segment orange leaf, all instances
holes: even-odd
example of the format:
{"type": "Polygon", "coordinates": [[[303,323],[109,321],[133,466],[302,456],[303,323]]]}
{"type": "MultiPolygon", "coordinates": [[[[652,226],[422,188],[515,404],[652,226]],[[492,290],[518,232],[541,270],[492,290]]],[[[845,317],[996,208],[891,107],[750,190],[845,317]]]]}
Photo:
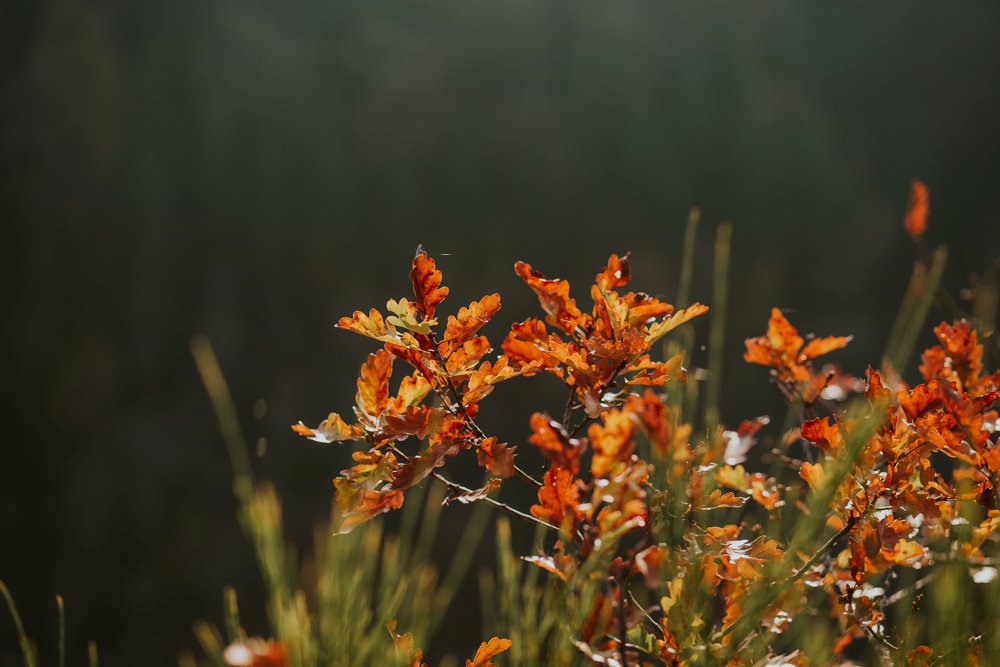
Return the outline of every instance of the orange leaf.
{"type": "Polygon", "coordinates": [[[361,367],[360,376],[357,382],[358,393],[356,397],[357,405],[360,411],[369,417],[374,418],[381,414],[388,405],[389,379],[391,374],[393,357],[391,353],[384,350],[380,350],[372,354],[369,354],[366,363],[361,367]]]}
{"type": "MultiPolygon", "coordinates": [[[[777,368],[786,367],[793,367],[797,365],[799,352],[804,343],[803,339],[778,308],[773,308],[769,320],[767,334],[761,337],[747,339],[745,343],[747,349],[743,358],[748,362],[777,368]]],[[[807,375],[803,375],[794,379],[806,379],[807,375]]]]}
{"type": "Polygon", "coordinates": [[[908,207],[904,220],[904,226],[908,234],[914,239],[920,238],[926,230],[928,217],[930,212],[929,203],[929,191],[925,184],[915,179],[911,184],[908,207]]]}
{"type": "Polygon", "coordinates": [[[337,413],[332,413],[314,429],[310,429],[301,423],[292,425],[292,429],[300,435],[321,443],[329,443],[347,440],[357,440],[364,439],[365,433],[360,425],[348,425],[337,413]]]}
{"type": "Polygon", "coordinates": [[[401,507],[404,499],[402,491],[391,489],[378,492],[373,491],[365,493],[361,501],[349,511],[345,512],[341,516],[341,523],[338,532],[342,534],[348,532],[356,526],[381,514],[401,507]]]}
{"type": "Polygon", "coordinates": [[[808,359],[827,354],[838,349],[845,347],[853,338],[853,336],[829,336],[831,337],[817,338],[810,339],[801,353],[801,356],[808,359]]]}
{"type": "Polygon", "coordinates": [[[397,413],[387,412],[384,416],[384,427],[381,432],[387,437],[404,440],[406,436],[415,436],[420,439],[426,438],[429,434],[439,431],[448,414],[446,411],[426,406],[411,406],[397,413]]]}
{"type": "Polygon", "coordinates": [[[445,333],[444,341],[452,341],[457,344],[469,339],[474,334],[494,316],[500,308],[500,294],[493,294],[471,303],[468,308],[464,307],[460,308],[457,316],[449,316],[445,333]]]}
{"type": "Polygon", "coordinates": [[[501,346],[503,353],[512,360],[523,363],[536,362],[541,370],[550,370],[562,374],[558,368],[559,362],[549,351],[549,335],[543,322],[535,318],[531,318],[521,323],[516,323],[512,325],[509,333],[501,346]]]}
{"type": "Polygon", "coordinates": [[[483,487],[473,490],[463,492],[456,495],[451,495],[445,498],[442,504],[446,505],[452,502],[458,502],[464,504],[470,504],[483,499],[501,487],[501,479],[496,477],[491,477],[483,487]]]}
{"type": "Polygon", "coordinates": [[[516,448],[504,443],[499,443],[495,437],[490,437],[482,440],[477,450],[479,465],[483,467],[489,472],[503,478],[510,478],[514,473],[514,459],[516,448]]]}
{"type": "Polygon", "coordinates": [[[696,303],[688,307],[675,313],[661,322],[652,324],[646,329],[645,338],[645,344],[651,345],[668,333],[677,327],[696,317],[705,313],[709,310],[708,306],[696,303]]]}
{"type": "Polygon", "coordinates": [[[569,470],[574,474],[579,472],[579,461],[582,450],[578,439],[568,439],[561,426],[542,413],[534,413],[529,420],[533,433],[528,438],[528,442],[536,446],[549,461],[558,466],[569,470]]]}
{"type": "Polygon", "coordinates": [[[495,667],[491,660],[495,656],[509,649],[512,645],[511,640],[503,638],[492,637],[489,641],[481,643],[473,659],[466,661],[466,667],[495,667]]]}
{"type": "Polygon", "coordinates": [[[449,440],[431,442],[428,447],[415,456],[410,457],[408,461],[400,466],[392,481],[393,488],[400,490],[405,490],[417,485],[433,473],[436,468],[443,466],[446,459],[458,453],[462,445],[449,440]]]}
{"type": "Polygon", "coordinates": [[[630,279],[630,253],[626,253],[623,257],[619,258],[618,254],[612,254],[609,259],[607,265],[596,277],[596,284],[604,291],[612,290],[618,287],[627,285],[630,279]]]}
{"type": "Polygon", "coordinates": [[[716,489],[702,502],[698,509],[709,510],[723,508],[739,508],[746,504],[748,497],[744,496],[737,496],[731,492],[724,493],[720,490],[716,489]]]}
{"type": "Polygon", "coordinates": [[[485,336],[478,336],[453,347],[450,342],[441,345],[452,348],[448,354],[446,362],[447,373],[453,376],[467,374],[492,349],[488,340],[485,336]]]}
{"type": "Polygon", "coordinates": [[[493,391],[493,385],[505,380],[521,375],[531,374],[537,370],[537,362],[532,362],[524,365],[519,368],[515,368],[510,365],[507,357],[501,356],[493,363],[486,361],[469,376],[467,387],[462,397],[463,404],[467,405],[478,402],[487,395],[493,391]]]}
{"type": "Polygon", "coordinates": [[[594,454],[591,463],[591,472],[596,477],[603,477],[612,471],[616,462],[624,462],[630,457],[634,446],[632,439],[634,424],[631,414],[621,410],[612,410],[602,414],[603,424],[592,424],[588,430],[588,434],[594,454]]]}
{"type": "Polygon", "coordinates": [[[574,522],[581,516],[577,507],[579,500],[579,495],[572,474],[567,470],[554,465],[544,474],[544,484],[538,491],[539,504],[534,505],[529,509],[532,515],[560,527],[567,516],[572,517],[574,522]]]}
{"type": "Polygon", "coordinates": [[[582,314],[575,302],[569,295],[569,284],[567,280],[546,279],[543,274],[533,270],[531,266],[525,262],[517,261],[514,267],[515,273],[525,281],[538,297],[542,308],[548,315],[547,321],[551,324],[560,328],[567,333],[572,333],[582,318],[582,314]]]}
{"type": "Polygon", "coordinates": [[[806,440],[814,444],[825,452],[829,453],[839,450],[843,443],[843,437],[840,431],[839,424],[831,424],[828,418],[817,418],[804,422],[801,427],[801,437],[806,440]]]}
{"type": "Polygon", "coordinates": [[[659,317],[670,315],[675,308],[670,304],[663,302],[644,293],[635,293],[631,292],[622,297],[628,308],[627,322],[629,326],[636,327],[646,324],[649,320],[659,317]]]}
{"type": "Polygon", "coordinates": [[[442,280],[442,273],[436,269],[435,261],[428,257],[427,253],[421,250],[414,258],[410,278],[413,285],[417,310],[426,318],[433,318],[436,306],[443,301],[450,291],[447,287],[440,287],[442,280]]]}

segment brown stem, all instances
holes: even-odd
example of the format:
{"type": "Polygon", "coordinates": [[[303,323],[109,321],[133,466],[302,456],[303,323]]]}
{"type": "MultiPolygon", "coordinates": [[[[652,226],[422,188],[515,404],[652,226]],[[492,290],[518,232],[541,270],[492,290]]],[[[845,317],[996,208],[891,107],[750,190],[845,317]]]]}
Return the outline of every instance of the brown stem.
{"type": "MultiPolygon", "coordinates": [[[[479,445],[487,436],[474,420],[465,406],[451,377],[445,372],[446,386],[454,403],[446,399],[442,394],[438,392],[446,406],[453,415],[462,417],[469,429],[476,438],[479,445]]],[[[539,488],[543,485],[515,463],[513,467],[516,475],[524,481],[539,488]]],[[[433,357],[446,369],[446,362],[439,350],[439,344],[435,337],[432,333],[430,340],[433,346],[433,357]]]]}
{"type": "MultiPolygon", "coordinates": [[[[519,518],[547,528],[554,531],[559,532],[559,528],[530,514],[522,512],[511,506],[484,495],[482,499],[492,505],[510,514],[519,518]]],[[[430,475],[439,482],[445,485],[450,491],[456,495],[464,493],[472,493],[475,491],[459,483],[453,481],[447,478],[442,474],[435,471],[430,475]]],[[[389,447],[393,453],[404,462],[408,461],[409,457],[395,446],[389,447]]]]}
{"type": "MultiPolygon", "coordinates": [[[[832,536],[810,557],[808,561],[792,574],[788,579],[773,587],[774,592],[768,601],[760,605],[760,609],[745,612],[743,618],[756,617],[754,612],[762,611],[768,607],[779,594],[797,581],[831,550],[840,539],[849,533],[858,519],[852,514],[847,520],[842,528],[832,536]]],[[[722,638],[728,635],[741,624],[737,621],[723,630],[719,637],[722,638]]]]}

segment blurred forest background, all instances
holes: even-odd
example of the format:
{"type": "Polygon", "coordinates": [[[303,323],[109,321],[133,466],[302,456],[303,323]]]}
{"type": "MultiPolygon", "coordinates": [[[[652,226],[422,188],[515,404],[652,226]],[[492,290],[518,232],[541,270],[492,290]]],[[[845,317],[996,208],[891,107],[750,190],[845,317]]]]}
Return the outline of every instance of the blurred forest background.
{"type": "MultiPolygon", "coordinates": [[[[586,286],[609,253],[633,250],[634,285],[670,299],[675,289],[687,208],[700,204],[704,214],[693,298],[711,302],[711,232],[720,220],[734,225],[723,417],[729,423],[781,408],[762,371],[741,362],[742,338],[763,332],[771,305],[788,309],[800,330],[857,336],[838,359],[854,373],[877,361],[909,274],[913,250],[900,225],[911,178],[922,178],[932,190],[929,242],[949,245],[948,284],[959,289],[1000,251],[1000,7],[996,3],[554,2],[384,2],[40,0],[5,4],[0,11],[0,191],[4,425],[0,453],[0,577],[9,583],[44,654],[55,638],[55,593],[66,597],[71,651],[96,638],[106,665],[171,664],[178,649],[193,647],[192,621],[221,619],[223,585],[237,586],[251,630],[265,631],[256,563],[236,521],[228,461],[187,347],[191,335],[205,332],[215,344],[252,440],[263,439],[257,470],[283,494],[290,531],[304,546],[330,507],[332,476],[346,465],[349,447],[321,447],[295,437],[288,424],[349,409],[367,340],[332,330],[338,316],[411,293],[406,273],[418,242],[436,254],[452,292],[446,313],[484,294],[501,291],[505,308],[486,332],[498,343],[508,324],[537,313],[537,301],[511,272],[517,258],[577,283],[576,296],[587,302],[586,286]]],[[[482,424],[511,443],[523,443],[530,409],[562,405],[542,379],[504,385],[483,405],[482,424]]],[[[479,641],[474,576],[450,637],[430,652],[464,651],[479,641]]],[[[0,613],[0,657],[13,658],[16,646],[10,621],[0,613]]],[[[442,530],[457,536],[469,509],[449,507],[442,530]]],[[[532,452],[522,447],[524,466],[536,470],[532,452]]],[[[492,563],[487,544],[478,561],[492,563]]]]}

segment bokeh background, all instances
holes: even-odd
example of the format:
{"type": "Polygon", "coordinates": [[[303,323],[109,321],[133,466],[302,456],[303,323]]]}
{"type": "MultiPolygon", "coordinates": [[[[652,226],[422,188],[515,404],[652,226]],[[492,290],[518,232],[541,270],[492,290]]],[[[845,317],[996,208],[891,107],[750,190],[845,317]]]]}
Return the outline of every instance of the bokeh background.
{"type": "MultiPolygon", "coordinates": [[[[879,358],[914,255],[900,224],[911,178],[924,179],[933,194],[928,242],[949,245],[948,284],[957,290],[999,254],[1000,104],[1000,6],[994,3],[461,2],[216,1],[39,0],[4,4],[0,12],[0,193],[4,419],[0,455],[0,577],[9,583],[46,658],[55,642],[55,593],[66,597],[70,648],[81,661],[87,639],[97,639],[106,665],[171,665],[177,650],[193,647],[192,621],[221,619],[221,588],[230,583],[240,591],[251,630],[264,631],[257,567],[235,520],[228,462],[187,346],[191,335],[205,332],[215,344],[252,440],[265,439],[255,466],[283,494],[290,533],[303,545],[330,507],[330,479],[347,461],[349,449],[317,446],[294,437],[288,424],[348,409],[367,342],[331,328],[339,315],[409,294],[408,265],[418,242],[439,256],[454,308],[493,290],[504,294],[504,310],[487,331],[497,343],[508,324],[537,312],[536,302],[510,270],[517,258],[578,282],[578,297],[609,252],[632,249],[636,287],[669,298],[676,289],[684,221],[692,204],[704,211],[693,298],[710,301],[712,229],[725,219],[734,227],[723,417],[729,423],[778,409],[764,371],[741,363],[742,339],[763,331],[771,305],[785,307],[803,331],[857,336],[837,359],[855,373],[879,358]]],[[[513,443],[524,442],[530,408],[562,404],[542,380],[501,387],[482,407],[483,425],[513,443]]],[[[470,581],[464,606],[429,652],[466,651],[479,641],[475,587],[470,581]]],[[[16,646],[9,618],[0,613],[0,658],[13,662],[16,646]]],[[[448,511],[445,535],[461,532],[466,509],[448,511]]],[[[488,544],[477,557],[489,566],[488,544]]]]}

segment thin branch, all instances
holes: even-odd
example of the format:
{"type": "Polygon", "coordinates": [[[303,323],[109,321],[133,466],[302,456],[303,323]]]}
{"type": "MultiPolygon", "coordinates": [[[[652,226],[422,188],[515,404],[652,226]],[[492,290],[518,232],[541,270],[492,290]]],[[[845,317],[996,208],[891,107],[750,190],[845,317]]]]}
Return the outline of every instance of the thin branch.
{"type": "MultiPolygon", "coordinates": [[[[850,532],[857,520],[855,516],[851,515],[840,530],[832,536],[797,570],[779,586],[775,586],[776,589],[783,590],[792,585],[808,572],[812,567],[830,552],[839,540],[850,532]]],[[[740,625],[739,620],[721,631],[720,638],[725,637],[740,625]]],[[[767,608],[779,594],[775,593],[770,600],[761,606],[761,611],[767,608]]],[[[748,609],[744,614],[744,618],[753,616],[748,609]]]]}
{"type": "MultiPolygon", "coordinates": [[[[514,516],[554,531],[559,532],[559,528],[547,522],[488,496],[484,496],[482,500],[514,516]]],[[[474,493],[475,490],[453,481],[438,472],[434,471],[430,475],[436,480],[444,485],[455,495],[474,493]]],[[[390,446],[391,451],[405,463],[410,458],[396,446],[390,446]]]]}
{"type": "MultiPolygon", "coordinates": [[[[439,395],[448,409],[453,415],[461,417],[465,422],[472,433],[480,443],[487,437],[483,431],[474,420],[464,404],[450,375],[445,373],[446,387],[454,403],[448,399],[438,390],[439,395]]],[[[516,464],[513,464],[515,473],[518,477],[537,488],[541,487],[542,483],[516,464]]],[[[446,363],[440,352],[437,338],[432,334],[430,339],[433,346],[433,357],[445,368],[446,363]]]]}

